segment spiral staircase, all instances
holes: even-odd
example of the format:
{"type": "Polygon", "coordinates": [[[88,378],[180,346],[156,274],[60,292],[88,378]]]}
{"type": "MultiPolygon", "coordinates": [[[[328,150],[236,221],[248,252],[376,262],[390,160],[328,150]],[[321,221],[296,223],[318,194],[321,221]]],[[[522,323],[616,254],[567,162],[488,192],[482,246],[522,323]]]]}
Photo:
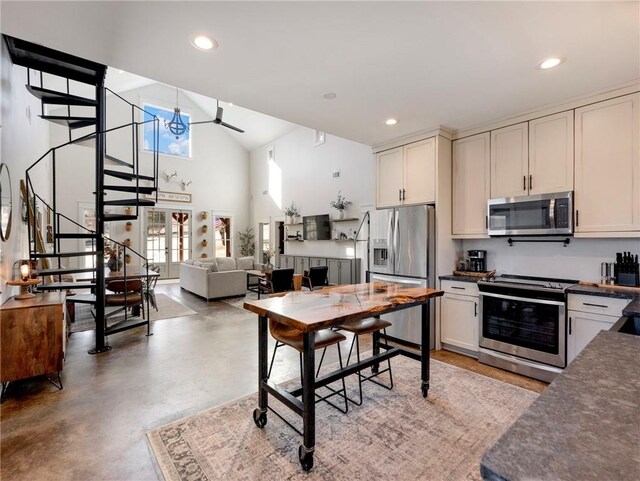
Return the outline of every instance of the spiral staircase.
{"type": "MultiPolygon", "coordinates": [[[[149,336],[149,318],[129,317],[126,309],[119,308],[125,319],[111,326],[105,321],[116,309],[105,307],[105,244],[121,251],[122,257],[133,256],[143,266],[148,262],[140,253],[104,235],[108,223],[137,220],[141,214],[142,207],[155,205],[157,200],[159,119],[105,87],[106,66],[78,57],[4,35],[12,63],[27,68],[26,89],[41,101],[40,119],[68,127],[68,141],[50,149],[26,170],[25,181],[21,186],[23,198],[28,199],[27,214],[30,259],[36,262],[42,282],[37,289],[45,291],[74,289],[78,294],[66,298],[68,302],[91,305],[96,322],[95,347],[88,352],[93,354],[109,350],[105,336],[146,324],[149,336]],[[60,193],[78,180],[60,174],[60,164],[67,161],[71,150],[75,158],[79,155],[87,160],[87,167],[95,170],[95,186],[92,185],[95,207],[95,224],[90,228],[82,224],[77,214],[59,211],[60,193]],[[108,96],[110,104],[123,102],[130,111],[130,120],[112,128],[106,128],[108,96]],[[107,142],[113,136],[121,146],[124,134],[131,148],[126,157],[107,154],[107,142]],[[148,152],[141,156],[140,131],[153,128],[153,146],[144,145],[148,152]],[[44,233],[37,214],[46,210],[51,213],[51,231],[44,233]],[[64,282],[72,274],[81,274],[88,282],[64,282]],[[47,178],[50,184],[42,186],[42,178],[47,178]]],[[[127,263],[123,266],[125,281],[127,263]]]]}

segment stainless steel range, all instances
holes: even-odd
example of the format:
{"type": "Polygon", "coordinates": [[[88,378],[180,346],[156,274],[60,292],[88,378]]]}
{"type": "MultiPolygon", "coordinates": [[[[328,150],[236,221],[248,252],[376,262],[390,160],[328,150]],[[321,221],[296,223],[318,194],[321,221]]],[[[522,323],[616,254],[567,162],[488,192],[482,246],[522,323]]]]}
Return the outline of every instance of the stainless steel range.
{"type": "Polygon", "coordinates": [[[566,365],[566,297],[565,290],[579,281],[575,280],[508,275],[503,275],[487,281],[478,281],[480,296],[479,304],[480,316],[479,362],[495,366],[548,382],[552,381],[555,377],[566,365]]]}

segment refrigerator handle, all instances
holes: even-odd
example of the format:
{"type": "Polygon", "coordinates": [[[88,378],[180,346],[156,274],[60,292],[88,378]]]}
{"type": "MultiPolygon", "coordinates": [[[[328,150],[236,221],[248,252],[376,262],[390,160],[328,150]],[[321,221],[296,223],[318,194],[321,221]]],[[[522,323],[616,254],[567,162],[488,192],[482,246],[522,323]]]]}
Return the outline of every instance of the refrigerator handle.
{"type": "Polygon", "coordinates": [[[394,234],[393,227],[394,211],[391,211],[391,215],[389,216],[387,230],[388,254],[388,261],[389,269],[393,267],[395,261],[394,248],[394,234]]]}
{"type": "Polygon", "coordinates": [[[395,213],[395,221],[393,239],[394,264],[394,272],[398,274],[399,268],[399,263],[400,257],[398,249],[399,249],[399,244],[398,240],[399,234],[399,216],[397,210],[395,213]]]}

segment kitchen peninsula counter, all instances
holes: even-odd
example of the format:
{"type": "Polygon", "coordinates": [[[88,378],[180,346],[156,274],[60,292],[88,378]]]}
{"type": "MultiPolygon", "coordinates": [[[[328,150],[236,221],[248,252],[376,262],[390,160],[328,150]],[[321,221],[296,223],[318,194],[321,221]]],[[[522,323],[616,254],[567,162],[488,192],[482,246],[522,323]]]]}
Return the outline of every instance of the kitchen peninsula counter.
{"type": "Polygon", "coordinates": [[[484,479],[493,481],[544,480],[582,481],[612,479],[619,481],[636,481],[640,476],[640,357],[640,336],[602,330],[567,368],[493,446],[486,452],[481,461],[481,473],[484,479]]]}

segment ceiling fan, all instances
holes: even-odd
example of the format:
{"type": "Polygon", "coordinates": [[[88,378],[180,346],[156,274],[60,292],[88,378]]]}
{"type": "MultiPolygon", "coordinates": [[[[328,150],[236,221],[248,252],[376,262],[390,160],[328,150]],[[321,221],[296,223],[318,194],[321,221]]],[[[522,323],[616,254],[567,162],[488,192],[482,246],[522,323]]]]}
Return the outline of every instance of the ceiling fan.
{"type": "Polygon", "coordinates": [[[223,112],[223,108],[219,105],[219,101],[216,99],[217,110],[215,119],[211,120],[196,122],[191,122],[190,125],[194,125],[207,123],[211,123],[218,124],[243,134],[245,131],[239,128],[227,123],[222,121],[223,112]]]}

